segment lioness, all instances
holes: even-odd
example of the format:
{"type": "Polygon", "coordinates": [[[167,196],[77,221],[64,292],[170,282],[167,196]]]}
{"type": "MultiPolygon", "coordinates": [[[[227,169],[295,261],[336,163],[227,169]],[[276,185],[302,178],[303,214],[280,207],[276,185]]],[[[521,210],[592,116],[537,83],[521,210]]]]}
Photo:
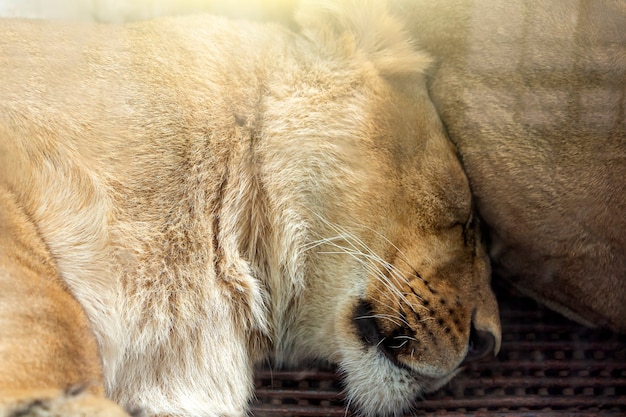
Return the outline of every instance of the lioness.
{"type": "Polygon", "coordinates": [[[572,0],[483,0],[448,0],[444,2],[425,0],[392,0],[394,13],[404,18],[421,48],[425,48],[436,61],[430,72],[429,91],[451,138],[457,146],[475,198],[478,211],[486,226],[495,276],[507,279],[520,289],[579,322],[626,332],[626,149],[626,2],[619,0],[576,1],[572,0]]]}
{"type": "Polygon", "coordinates": [[[412,406],[415,398],[448,382],[463,361],[497,351],[501,342],[498,311],[489,283],[489,266],[474,217],[468,181],[427,93],[422,73],[430,60],[414,49],[401,25],[376,1],[339,5],[303,5],[298,19],[303,31],[295,33],[281,27],[207,17],[168,18],[125,25],[8,20],[0,22],[0,364],[0,402],[3,415],[123,416],[136,409],[149,416],[243,416],[251,396],[253,365],[269,358],[279,365],[314,359],[337,363],[343,372],[349,402],[364,415],[395,415],[412,406]]]}

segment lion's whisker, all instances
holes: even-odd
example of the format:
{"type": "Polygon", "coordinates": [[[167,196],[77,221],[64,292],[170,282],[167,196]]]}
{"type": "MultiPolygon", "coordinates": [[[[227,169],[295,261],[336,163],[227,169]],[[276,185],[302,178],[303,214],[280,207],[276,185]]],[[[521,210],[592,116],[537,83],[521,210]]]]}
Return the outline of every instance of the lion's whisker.
{"type": "MultiPolygon", "coordinates": [[[[396,346],[388,346],[394,349],[398,349],[402,347],[408,343],[408,341],[407,340],[403,341],[400,345],[396,346]]],[[[393,338],[396,339],[396,337],[393,338]]]]}
{"type": "MultiPolygon", "coordinates": [[[[375,255],[375,253],[359,238],[353,234],[348,232],[337,225],[332,223],[315,212],[314,214],[327,225],[332,228],[336,231],[345,235],[349,236],[354,241],[360,245],[367,250],[371,254],[375,255]]],[[[390,240],[380,232],[365,225],[358,223],[353,223],[356,227],[360,227],[370,231],[376,234],[383,239],[388,243],[394,247],[402,257],[407,264],[413,271],[417,269],[411,265],[407,256],[390,240]]],[[[403,282],[408,283],[406,280],[403,282]]],[[[382,260],[382,262],[387,263],[382,260]]]]}
{"type": "Polygon", "coordinates": [[[364,228],[376,234],[393,247],[401,256],[406,263],[411,269],[415,270],[416,268],[413,267],[409,260],[409,259],[403,251],[389,239],[384,235],[377,230],[365,225],[361,224],[356,224],[356,226],[364,228]]]}
{"type": "Polygon", "coordinates": [[[417,341],[419,340],[414,337],[406,335],[397,335],[399,336],[395,336],[394,339],[405,339],[409,341],[417,341]]]}
{"type": "MultiPolygon", "coordinates": [[[[334,242],[334,240],[340,240],[336,238],[326,239],[324,242],[339,249],[346,253],[350,253],[357,254],[368,260],[374,261],[384,266],[388,270],[393,270],[394,268],[391,264],[387,263],[372,251],[368,249],[370,254],[363,253],[360,249],[350,242],[345,235],[340,235],[343,240],[350,245],[352,249],[349,249],[334,242]]],[[[400,273],[396,277],[401,278],[400,273]]],[[[319,252],[322,253],[328,253],[326,252],[319,252]]]]}
{"type": "Polygon", "coordinates": [[[393,316],[385,314],[375,314],[371,315],[361,316],[355,317],[355,320],[369,319],[373,318],[377,318],[387,320],[393,323],[397,326],[400,327],[400,323],[399,323],[394,319],[399,319],[408,325],[409,324],[405,321],[398,317],[393,316]]]}
{"type": "Polygon", "coordinates": [[[388,338],[384,337],[376,344],[376,348],[379,348],[382,343],[388,338]]]}
{"type": "MultiPolygon", "coordinates": [[[[361,257],[365,258],[367,260],[371,260],[371,257],[361,252],[354,252],[335,244],[330,245],[342,250],[338,251],[323,251],[317,253],[328,254],[346,254],[351,256],[360,263],[390,291],[388,292],[395,294],[406,303],[410,305],[409,301],[404,294],[389,281],[388,277],[384,275],[381,271],[369,263],[365,262],[361,257]]],[[[390,301],[394,301],[388,294],[388,296],[390,301]]]]}
{"type": "MultiPolygon", "coordinates": [[[[335,251],[323,251],[318,253],[329,254],[347,254],[352,256],[359,262],[387,288],[391,293],[395,293],[398,297],[408,305],[412,305],[411,304],[404,294],[390,282],[389,278],[378,269],[360,259],[361,256],[367,260],[374,261],[390,266],[390,265],[379,258],[374,256],[365,254],[359,251],[356,252],[337,244],[333,242],[328,244],[340,250],[339,252],[335,251]]],[[[396,272],[392,268],[387,269],[391,271],[398,276],[396,272]]]]}

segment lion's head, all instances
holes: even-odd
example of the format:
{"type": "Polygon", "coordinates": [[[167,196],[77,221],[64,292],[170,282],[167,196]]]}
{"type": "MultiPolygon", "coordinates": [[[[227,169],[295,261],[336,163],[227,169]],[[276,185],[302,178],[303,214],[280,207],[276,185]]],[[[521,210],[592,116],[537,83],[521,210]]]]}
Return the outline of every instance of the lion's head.
{"type": "MultiPolygon", "coordinates": [[[[276,269],[265,266],[269,280],[277,362],[292,363],[308,357],[337,362],[344,375],[349,401],[368,415],[395,413],[408,407],[418,395],[439,388],[453,376],[466,358],[496,352],[500,344],[500,327],[496,302],[489,285],[490,269],[473,211],[469,185],[456,153],[429,98],[423,73],[430,60],[415,50],[402,28],[377,2],[349,6],[333,3],[314,11],[300,10],[299,20],[304,36],[299,41],[312,44],[314,53],[300,55],[296,74],[285,69],[290,87],[282,83],[268,87],[264,104],[263,141],[256,156],[263,163],[259,173],[268,197],[266,213],[281,213],[273,224],[283,225],[269,234],[276,269]]],[[[247,242],[245,252],[254,246],[247,242]]]]}

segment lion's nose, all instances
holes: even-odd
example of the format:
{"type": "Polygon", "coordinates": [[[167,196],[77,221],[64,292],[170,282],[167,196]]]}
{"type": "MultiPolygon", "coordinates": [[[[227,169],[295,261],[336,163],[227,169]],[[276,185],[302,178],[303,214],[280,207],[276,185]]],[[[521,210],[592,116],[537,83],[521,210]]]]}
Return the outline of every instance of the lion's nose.
{"type": "Polygon", "coordinates": [[[393,337],[386,337],[382,334],[375,317],[376,316],[368,302],[361,300],[354,310],[354,322],[359,335],[363,343],[369,346],[374,346],[392,362],[398,366],[404,366],[397,358],[398,351],[397,349],[403,345],[402,341],[406,340],[405,338],[400,342],[393,337]]]}
{"type": "Polygon", "coordinates": [[[378,345],[384,337],[381,334],[370,305],[362,299],[357,306],[354,313],[354,322],[361,338],[367,345],[378,345]]]}
{"type": "Polygon", "coordinates": [[[490,355],[493,356],[495,352],[495,346],[496,342],[495,337],[491,332],[478,330],[472,325],[470,332],[468,351],[464,360],[465,363],[476,361],[484,358],[490,355]]]}

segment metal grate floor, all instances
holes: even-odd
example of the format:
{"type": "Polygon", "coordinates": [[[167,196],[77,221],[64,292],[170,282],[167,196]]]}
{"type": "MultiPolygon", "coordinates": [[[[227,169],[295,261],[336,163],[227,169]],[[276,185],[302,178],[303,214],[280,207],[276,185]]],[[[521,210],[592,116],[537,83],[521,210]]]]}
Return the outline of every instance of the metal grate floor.
{"type": "MultiPolygon", "coordinates": [[[[503,336],[502,347],[497,359],[471,364],[444,389],[425,398],[416,405],[417,410],[406,416],[441,416],[458,417],[463,416],[550,417],[581,416],[626,417],[626,335],[618,335],[605,330],[588,329],[570,321],[540,306],[534,301],[499,290],[503,336]]],[[[345,407],[338,377],[332,370],[277,370],[261,369],[256,375],[257,399],[251,406],[255,417],[354,416],[345,407]]]]}

